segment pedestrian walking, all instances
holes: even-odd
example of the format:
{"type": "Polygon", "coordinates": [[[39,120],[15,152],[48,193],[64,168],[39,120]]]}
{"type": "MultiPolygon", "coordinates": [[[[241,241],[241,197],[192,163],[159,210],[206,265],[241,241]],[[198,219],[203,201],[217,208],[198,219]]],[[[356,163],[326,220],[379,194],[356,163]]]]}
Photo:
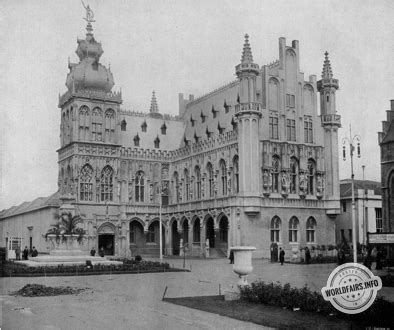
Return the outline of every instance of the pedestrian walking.
{"type": "Polygon", "coordinates": [[[283,249],[281,247],[280,249],[279,256],[279,260],[281,264],[282,266],[284,262],[285,253],[283,249]]]}
{"type": "Polygon", "coordinates": [[[231,248],[229,257],[230,263],[230,264],[234,264],[234,253],[232,249],[231,248]]]}

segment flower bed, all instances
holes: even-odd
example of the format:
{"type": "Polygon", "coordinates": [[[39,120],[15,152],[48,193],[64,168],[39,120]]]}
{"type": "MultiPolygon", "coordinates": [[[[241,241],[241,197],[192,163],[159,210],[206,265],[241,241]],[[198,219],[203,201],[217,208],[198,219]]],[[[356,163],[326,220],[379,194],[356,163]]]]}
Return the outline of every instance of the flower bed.
{"type": "Polygon", "coordinates": [[[352,315],[343,313],[336,310],[329,302],[325,301],[320,293],[311,291],[307,286],[301,288],[292,288],[288,283],[282,286],[279,282],[268,284],[260,281],[251,284],[240,289],[241,293],[241,299],[254,303],[259,303],[273,306],[277,306],[292,310],[299,310],[319,313],[325,315],[335,315],[340,318],[364,325],[383,326],[388,326],[394,324],[394,315],[392,312],[394,309],[394,303],[386,301],[382,298],[377,298],[371,307],[367,310],[361,313],[352,315]]]}
{"type": "Polygon", "coordinates": [[[115,274],[153,272],[180,271],[176,269],[171,269],[168,263],[163,263],[152,261],[138,261],[131,259],[116,259],[117,261],[121,261],[124,263],[120,265],[102,265],[100,264],[92,266],[82,265],[63,265],[34,267],[28,267],[25,265],[18,264],[11,262],[7,262],[3,267],[2,276],[11,277],[18,276],[22,277],[37,276],[65,276],[86,275],[115,274]]]}

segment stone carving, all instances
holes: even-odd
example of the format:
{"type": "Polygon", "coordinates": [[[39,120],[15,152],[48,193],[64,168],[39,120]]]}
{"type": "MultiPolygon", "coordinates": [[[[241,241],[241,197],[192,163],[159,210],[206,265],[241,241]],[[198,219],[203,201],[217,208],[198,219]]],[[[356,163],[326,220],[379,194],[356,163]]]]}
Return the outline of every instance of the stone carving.
{"type": "Polygon", "coordinates": [[[263,172],[263,192],[264,196],[268,197],[270,195],[272,184],[272,178],[270,174],[268,169],[264,169],[263,172]]]}
{"type": "Polygon", "coordinates": [[[299,187],[299,191],[300,197],[305,197],[305,196],[307,192],[308,184],[307,177],[306,173],[302,172],[300,172],[299,187]]]}
{"type": "Polygon", "coordinates": [[[317,192],[317,198],[322,198],[324,191],[324,187],[325,181],[323,175],[320,175],[320,173],[317,177],[317,188],[316,186],[317,192]]]}
{"type": "Polygon", "coordinates": [[[282,175],[281,182],[282,194],[285,198],[288,194],[290,189],[290,174],[283,170],[282,175]]]}

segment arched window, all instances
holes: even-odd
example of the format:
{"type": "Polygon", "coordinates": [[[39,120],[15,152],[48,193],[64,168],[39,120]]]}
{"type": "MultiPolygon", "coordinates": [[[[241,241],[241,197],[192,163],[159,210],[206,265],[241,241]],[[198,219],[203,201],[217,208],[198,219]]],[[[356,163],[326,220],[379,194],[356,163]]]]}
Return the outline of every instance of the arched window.
{"type": "Polygon", "coordinates": [[[292,194],[296,194],[297,192],[297,183],[298,165],[298,161],[295,157],[291,157],[290,162],[290,174],[291,178],[290,187],[290,193],[292,194]]]}
{"type": "Polygon", "coordinates": [[[79,189],[80,195],[80,201],[92,201],[93,199],[93,169],[89,164],[85,164],[82,168],[80,172],[80,185],[79,189]]]}
{"type": "Polygon", "coordinates": [[[195,179],[196,177],[195,186],[195,198],[197,199],[201,199],[201,172],[199,166],[196,166],[195,169],[195,179]]]}
{"type": "Polygon", "coordinates": [[[207,165],[208,179],[209,197],[214,197],[214,179],[213,168],[211,163],[208,163],[207,165]]]}
{"type": "Polygon", "coordinates": [[[298,237],[299,221],[296,217],[292,217],[289,222],[289,242],[296,243],[294,242],[298,242],[298,237]]]}
{"type": "Polygon", "coordinates": [[[272,188],[273,192],[279,192],[279,179],[280,165],[280,161],[278,156],[276,155],[275,154],[272,158],[272,188]]]}
{"type": "Polygon", "coordinates": [[[100,187],[101,197],[101,201],[113,201],[113,169],[108,165],[106,166],[105,166],[101,173],[100,187]]]}
{"type": "Polygon", "coordinates": [[[159,223],[158,221],[154,221],[153,224],[152,222],[148,228],[148,233],[146,238],[146,242],[149,243],[158,243],[159,241],[159,223]]]}
{"type": "Polygon", "coordinates": [[[143,171],[139,171],[136,173],[135,182],[135,201],[138,202],[144,202],[144,173],[143,171]]]}
{"type": "Polygon", "coordinates": [[[154,141],[154,147],[156,148],[160,148],[160,140],[158,136],[157,136],[154,141]]]}
{"type": "Polygon", "coordinates": [[[277,243],[281,241],[280,238],[281,223],[281,219],[279,217],[275,216],[276,217],[272,218],[270,227],[271,237],[271,242],[273,243],[277,243]]]}
{"type": "Polygon", "coordinates": [[[315,171],[316,165],[315,167],[315,162],[313,159],[309,159],[308,162],[307,166],[308,170],[308,193],[309,195],[313,195],[314,193],[314,189],[315,171]]]}
{"type": "Polygon", "coordinates": [[[115,130],[115,114],[114,110],[110,109],[108,109],[105,113],[105,142],[114,142],[115,130]]]}
{"type": "Polygon", "coordinates": [[[234,179],[233,177],[234,191],[235,193],[239,193],[239,161],[238,156],[235,156],[233,159],[233,171],[234,179]]]}
{"type": "Polygon", "coordinates": [[[222,194],[223,196],[227,195],[227,174],[226,165],[224,160],[221,160],[220,162],[221,178],[222,194]]]}
{"type": "Polygon", "coordinates": [[[61,124],[62,141],[62,145],[63,147],[66,143],[66,121],[65,112],[63,112],[63,114],[61,124]]]}
{"type": "Polygon", "coordinates": [[[190,199],[190,178],[189,173],[187,169],[185,169],[184,172],[185,189],[185,199],[186,201],[190,199]]]}
{"type": "Polygon", "coordinates": [[[165,123],[163,123],[161,127],[161,133],[162,135],[166,135],[166,133],[167,127],[165,123]]]}
{"type": "Polygon", "coordinates": [[[309,243],[314,243],[315,241],[315,240],[316,220],[312,217],[309,217],[306,224],[306,241],[309,243]]]}
{"type": "Polygon", "coordinates": [[[66,131],[67,143],[70,143],[70,119],[69,112],[67,109],[66,116],[66,131]]]}
{"type": "Polygon", "coordinates": [[[102,141],[102,110],[99,108],[95,108],[92,112],[92,140],[95,141],[102,141]]]}
{"type": "Polygon", "coordinates": [[[139,147],[140,137],[139,139],[138,132],[137,134],[134,138],[134,146],[139,147]]]}
{"type": "MultiPolygon", "coordinates": [[[[82,106],[79,111],[79,136],[80,140],[88,140],[89,138],[89,131],[90,121],[89,123],[90,116],[90,112],[88,107],[86,106],[82,106]]],[[[67,125],[68,127],[68,122],[67,125]]]]}
{"type": "Polygon", "coordinates": [[[121,123],[121,131],[126,131],[127,123],[125,119],[123,119],[121,123]]]}
{"type": "Polygon", "coordinates": [[[172,189],[173,195],[173,203],[178,203],[179,201],[179,177],[178,172],[174,172],[173,179],[173,185],[172,189]]]}

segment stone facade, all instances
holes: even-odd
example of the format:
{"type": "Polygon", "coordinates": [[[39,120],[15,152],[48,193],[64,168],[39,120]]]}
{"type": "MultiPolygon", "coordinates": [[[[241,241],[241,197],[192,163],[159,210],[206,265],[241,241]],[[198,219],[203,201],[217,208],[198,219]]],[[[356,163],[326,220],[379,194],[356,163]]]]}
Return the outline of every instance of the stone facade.
{"type": "Polygon", "coordinates": [[[306,245],[327,245],[335,243],[335,217],[340,213],[338,165],[338,131],[341,117],[336,113],[335,102],[338,80],[334,79],[327,53],[324,61],[322,79],[317,81],[316,76],[310,76],[306,81],[299,67],[300,54],[298,40],[287,46],[284,38],[279,38],[279,59],[267,65],[260,66],[254,62],[248,36],[246,35],[240,64],[235,67],[236,80],[198,98],[191,95],[186,99],[179,94],[179,116],[161,115],[154,92],[149,113],[132,112],[121,108],[122,93],[112,91],[113,81],[112,72],[99,62],[102,51],[101,45],[95,40],[89,22],[85,40],[78,40],[79,64],[70,63],[66,93],[58,98],[61,115],[61,146],[59,150],[59,183],[60,200],[64,208],[84,215],[84,226],[98,249],[103,246],[110,255],[126,256],[140,254],[159,255],[159,216],[162,212],[163,253],[170,255],[188,254],[202,256],[225,256],[230,246],[241,245],[252,245],[256,247],[255,257],[270,256],[271,243],[276,243],[286,250],[293,252],[306,245]],[[320,97],[321,115],[317,111],[318,93],[320,97]],[[81,68],[86,68],[87,74],[81,74],[81,68]]]}

